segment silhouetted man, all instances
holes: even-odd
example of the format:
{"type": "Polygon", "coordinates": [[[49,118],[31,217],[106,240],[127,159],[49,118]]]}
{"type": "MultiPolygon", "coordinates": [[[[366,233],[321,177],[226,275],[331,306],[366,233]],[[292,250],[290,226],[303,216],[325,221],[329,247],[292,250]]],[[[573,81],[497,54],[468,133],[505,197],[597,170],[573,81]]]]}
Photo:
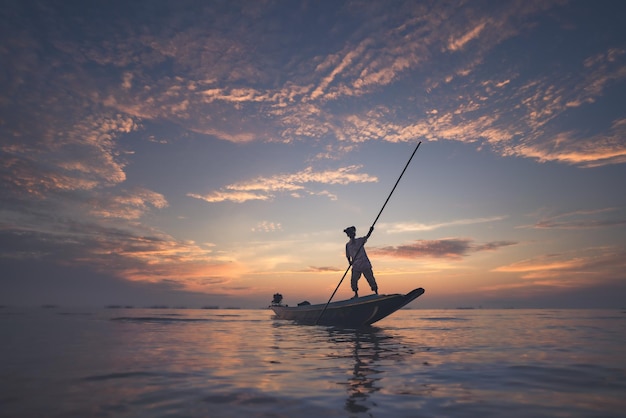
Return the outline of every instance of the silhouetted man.
{"type": "Polygon", "coordinates": [[[343,230],[351,240],[346,245],[346,256],[352,268],[351,287],[355,294],[354,298],[358,298],[358,281],[363,273],[371,288],[371,290],[378,294],[378,287],[372,270],[372,266],[365,250],[364,246],[373,231],[373,227],[371,227],[368,233],[365,237],[355,238],[356,234],[356,229],[353,225],[343,230]]]}

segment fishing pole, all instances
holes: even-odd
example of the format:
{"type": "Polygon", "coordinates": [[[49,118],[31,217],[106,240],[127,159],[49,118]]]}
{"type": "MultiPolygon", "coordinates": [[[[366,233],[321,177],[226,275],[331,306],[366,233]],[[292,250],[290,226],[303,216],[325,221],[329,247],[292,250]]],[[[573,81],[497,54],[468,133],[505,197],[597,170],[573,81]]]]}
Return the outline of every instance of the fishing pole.
{"type": "MultiPolygon", "coordinates": [[[[417,145],[410,157],[401,173],[392,189],[379,212],[371,226],[367,236],[368,239],[373,230],[374,226],[377,222],[390,199],[401,179],[418,149],[421,143],[421,140],[417,145]]],[[[358,249],[355,255],[350,262],[349,265],[335,289],[331,295],[327,303],[315,322],[315,325],[317,325],[320,319],[326,311],[328,306],[345,278],[348,272],[352,266],[353,260],[357,257],[364,246],[365,242],[363,242],[358,249]]]]}

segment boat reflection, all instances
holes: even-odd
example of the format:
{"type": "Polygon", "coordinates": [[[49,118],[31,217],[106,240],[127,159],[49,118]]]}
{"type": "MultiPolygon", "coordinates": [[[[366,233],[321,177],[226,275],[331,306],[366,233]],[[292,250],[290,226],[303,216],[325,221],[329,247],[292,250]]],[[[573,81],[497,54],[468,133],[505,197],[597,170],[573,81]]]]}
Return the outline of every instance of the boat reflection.
{"type": "Polygon", "coordinates": [[[333,344],[339,350],[328,357],[353,360],[353,366],[351,374],[346,382],[340,383],[346,386],[348,396],[345,403],[345,409],[351,413],[365,413],[376,404],[369,399],[372,394],[382,390],[381,381],[384,376],[384,369],[381,363],[388,360],[398,360],[403,358],[402,347],[394,337],[381,328],[371,327],[371,328],[355,330],[334,328],[328,329],[329,343],[333,344]]]}
{"type": "Polygon", "coordinates": [[[398,386],[398,374],[391,375],[392,371],[404,364],[411,363],[416,353],[416,347],[409,336],[402,333],[402,329],[372,327],[353,329],[334,327],[297,325],[288,321],[274,321],[272,325],[271,342],[271,354],[265,361],[271,364],[270,370],[266,371],[267,379],[264,384],[271,385],[272,390],[285,396],[297,398],[311,396],[312,393],[320,397],[325,397],[339,403],[332,406],[348,412],[349,416],[368,416],[381,409],[377,404],[382,396],[388,400],[387,395],[398,386]],[[306,376],[306,385],[303,386],[303,376],[306,376]],[[341,396],[342,391],[347,396],[341,396]]]}

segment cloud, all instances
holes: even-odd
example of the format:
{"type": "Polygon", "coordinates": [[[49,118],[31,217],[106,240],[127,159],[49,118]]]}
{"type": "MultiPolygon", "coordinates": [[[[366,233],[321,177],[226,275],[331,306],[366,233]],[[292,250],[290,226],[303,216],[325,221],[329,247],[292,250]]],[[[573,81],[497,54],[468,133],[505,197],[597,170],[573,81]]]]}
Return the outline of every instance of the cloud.
{"type": "Polygon", "coordinates": [[[560,229],[575,230],[592,229],[612,227],[617,227],[626,225],[626,217],[621,212],[618,217],[610,218],[589,218],[600,216],[602,214],[619,211],[623,212],[623,209],[617,208],[605,208],[594,210],[584,210],[569,212],[547,217],[538,221],[534,224],[529,226],[523,226],[523,228],[546,229],[560,229]]]}
{"type": "Polygon", "coordinates": [[[507,241],[504,240],[500,241],[495,241],[479,244],[474,245],[473,250],[476,252],[490,251],[494,251],[504,247],[512,246],[518,244],[518,242],[512,241],[507,241]]]}
{"type": "Polygon", "coordinates": [[[163,280],[151,283],[141,282],[132,282],[107,274],[95,272],[87,266],[69,265],[56,265],[35,260],[22,261],[16,260],[0,259],[3,273],[0,283],[5,302],[13,306],[18,305],[35,306],[50,303],[61,306],[102,306],[114,304],[127,305],[138,307],[157,305],[200,307],[215,302],[223,303],[228,294],[222,286],[213,292],[193,292],[184,290],[178,282],[163,280]]]}
{"type": "MultiPolygon", "coordinates": [[[[63,17],[69,12],[64,8],[39,8],[35,12],[46,15],[59,27],[52,32],[50,43],[76,77],[69,79],[51,74],[48,92],[71,94],[66,103],[78,102],[72,113],[82,105],[103,106],[133,120],[163,120],[178,124],[185,129],[237,143],[256,141],[284,141],[332,137],[339,141],[383,140],[392,142],[409,141],[416,138],[454,140],[492,146],[495,153],[590,167],[624,162],[623,132],[617,119],[611,131],[592,135],[551,126],[571,108],[594,104],[610,85],[624,80],[626,72],[623,62],[626,50],[612,46],[601,52],[596,51],[578,62],[579,68],[561,71],[557,79],[543,72],[522,83],[519,68],[536,75],[522,64],[514,69],[491,68],[490,56],[498,46],[520,34],[528,37],[542,12],[561,7],[561,2],[515,2],[487,10],[465,4],[453,9],[442,4],[434,6],[411,2],[399,3],[393,11],[378,4],[360,3],[357,13],[329,5],[321,10],[285,6],[276,16],[277,4],[250,13],[250,5],[236,6],[231,13],[207,7],[192,11],[173,8],[167,16],[142,14],[142,31],[128,15],[108,23],[94,10],[80,27],[89,36],[79,39],[64,37],[62,28],[77,23],[63,17]],[[343,19],[324,39],[303,34],[292,40],[288,35],[292,22],[327,22],[327,17],[341,15],[343,19]],[[381,111],[386,88],[393,88],[395,105],[381,111]],[[286,62],[280,51],[297,46],[292,60],[286,62]],[[363,19],[361,15],[378,17],[384,13],[388,20],[363,19]],[[424,116],[435,106],[439,116],[424,116]],[[415,79],[425,82],[407,90],[415,79]],[[92,68],[108,68],[106,76],[92,68]],[[351,37],[336,36],[349,32],[351,37]],[[502,76],[494,80],[494,72],[502,76]]],[[[16,47],[7,49],[3,60],[23,70],[21,78],[43,84],[34,68],[45,68],[16,47]]],[[[102,151],[102,159],[93,169],[100,169],[99,178],[80,187],[91,187],[102,178],[111,183],[124,181],[123,161],[102,151]]],[[[6,42],[30,49],[37,48],[37,37],[25,39],[14,37],[6,42]]],[[[68,170],[84,170],[79,161],[66,161],[68,170]]],[[[69,183],[62,178],[53,187],[69,183]]],[[[40,60],[52,59],[52,55],[43,54],[40,60]]]]}
{"type": "Polygon", "coordinates": [[[591,229],[622,226],[626,225],[626,219],[622,219],[616,220],[582,220],[574,221],[556,222],[552,220],[540,221],[533,226],[538,229],[570,229],[574,230],[579,229],[591,229]]]}
{"type": "Polygon", "coordinates": [[[494,216],[492,217],[480,218],[462,219],[439,223],[424,224],[418,223],[404,223],[382,224],[379,226],[386,229],[390,233],[398,233],[422,231],[431,231],[442,228],[465,225],[469,225],[481,223],[496,222],[506,219],[506,216],[494,216]]]}
{"type": "Polygon", "coordinates": [[[585,285],[596,285],[602,282],[612,282],[624,280],[624,271],[626,271],[626,254],[622,249],[610,247],[593,247],[591,248],[584,248],[574,251],[549,254],[523,260],[495,268],[493,272],[515,274],[522,278],[538,285],[566,287],[585,285]]]}
{"type": "Polygon", "coordinates": [[[5,249],[0,258],[6,260],[36,260],[53,264],[87,267],[92,270],[128,280],[155,283],[168,280],[187,290],[208,291],[211,284],[218,282],[223,284],[238,276],[245,269],[233,260],[213,253],[213,248],[202,246],[190,241],[176,240],[166,234],[155,232],[151,235],[143,234],[131,230],[73,221],[69,219],[61,220],[46,229],[40,227],[36,230],[23,227],[4,225],[0,228],[0,245],[5,249]]]}
{"type": "Polygon", "coordinates": [[[342,72],[347,68],[351,67],[355,59],[360,55],[361,55],[366,48],[369,41],[364,41],[353,50],[348,51],[343,57],[335,68],[333,68],[330,74],[323,78],[317,88],[312,92],[310,97],[314,100],[318,98],[324,94],[326,89],[331,82],[342,72]]]}
{"type": "Polygon", "coordinates": [[[456,51],[461,49],[469,42],[477,38],[486,26],[487,22],[480,22],[473,28],[471,30],[460,37],[451,39],[448,44],[448,49],[452,51],[456,51]]]}
{"type": "Polygon", "coordinates": [[[410,259],[423,258],[435,258],[460,259],[472,252],[490,251],[517,244],[516,242],[508,241],[499,241],[482,244],[476,244],[472,239],[468,239],[448,238],[450,239],[428,240],[417,240],[411,243],[404,245],[367,249],[373,255],[397,258],[406,258],[410,259]]]}
{"type": "Polygon", "coordinates": [[[354,165],[331,170],[315,171],[311,166],[299,172],[291,174],[281,174],[269,177],[261,177],[244,182],[227,185],[221,190],[202,195],[195,193],[188,193],[187,196],[203,200],[212,203],[226,201],[241,203],[251,200],[270,200],[278,193],[291,193],[293,197],[298,197],[298,192],[303,191],[307,193],[327,196],[333,199],[334,195],[326,191],[318,192],[311,192],[306,189],[306,185],[310,183],[336,185],[345,185],[353,183],[375,182],[379,180],[374,176],[357,172],[362,166],[354,165]]]}
{"type": "Polygon", "coordinates": [[[277,232],[282,231],[282,227],[281,223],[272,222],[268,221],[261,221],[263,222],[259,222],[256,226],[252,228],[252,232],[277,232]]]}
{"type": "Polygon", "coordinates": [[[91,208],[87,210],[91,215],[100,218],[117,218],[121,219],[134,220],[139,218],[151,207],[160,209],[168,206],[168,202],[163,195],[143,188],[138,188],[131,191],[122,191],[114,195],[108,194],[96,196],[89,199],[87,203],[91,208]]]}
{"type": "Polygon", "coordinates": [[[302,272],[306,272],[321,273],[329,272],[333,273],[337,272],[342,271],[344,271],[336,267],[320,266],[308,266],[310,267],[302,272]]]}
{"type": "MultiPolygon", "coordinates": [[[[146,30],[140,32],[130,17],[120,18],[111,28],[95,13],[83,29],[94,36],[80,40],[65,38],[56,30],[50,42],[81,77],[72,81],[53,76],[49,90],[80,93],[85,102],[112,109],[137,124],[142,119],[176,122],[185,129],[233,142],[270,141],[290,142],[310,138],[327,138],[358,143],[368,140],[403,142],[418,138],[470,142],[480,147],[486,144],[500,154],[593,167],[625,161],[622,120],[614,120],[610,131],[588,137],[586,133],[560,129],[552,124],[570,109],[593,103],[613,84],[626,78],[623,62],[626,50],[612,46],[605,51],[596,52],[578,62],[581,67],[559,73],[558,79],[544,73],[522,83],[520,71],[498,71],[500,79],[491,78],[490,54],[505,41],[531,30],[535,17],[544,11],[561,6],[559,2],[514,2],[495,9],[479,10],[468,5],[451,8],[408,2],[399,4],[392,25],[374,21],[364,24],[360,14],[379,16],[383,11],[380,5],[363,3],[359,7],[359,29],[350,38],[329,37],[320,50],[319,39],[299,38],[297,54],[285,65],[275,45],[290,42],[281,34],[290,27],[273,16],[274,6],[248,14],[249,6],[241,6],[233,27],[218,25],[196,25],[192,22],[231,20],[224,10],[219,20],[210,6],[194,12],[174,9],[168,19],[154,15],[142,16],[146,30]],[[415,77],[425,80],[428,102],[401,89],[415,77]],[[394,86],[394,109],[380,105],[386,87],[394,86]],[[112,67],[110,79],[90,69],[90,65],[112,67]],[[241,36],[237,25],[245,25],[254,43],[241,36]],[[265,30],[264,21],[278,26],[276,31],[265,30]],[[245,24],[249,17],[256,16],[255,25],[245,24]],[[438,62],[445,63],[443,74],[437,67],[438,62]],[[109,33],[108,42],[96,41],[109,33]],[[424,116],[435,107],[437,115],[424,116]],[[408,106],[416,112],[402,109],[408,106]]],[[[110,185],[124,180],[124,164],[100,138],[100,162],[92,167],[99,170],[98,178],[79,187],[92,187],[104,178],[110,185]]],[[[294,22],[318,18],[314,9],[289,7],[282,11],[294,22]]],[[[358,16],[329,5],[324,14],[342,13],[347,28],[358,16]]],[[[39,9],[38,13],[51,13],[60,27],[70,24],[57,9],[39,9]]],[[[65,161],[66,171],[86,170],[79,160],[65,161]]],[[[5,60],[27,69],[26,56],[14,55],[5,60]]],[[[68,187],[68,179],[61,178],[44,187],[68,187]]],[[[27,178],[17,185],[37,184],[27,178]]],[[[35,80],[36,73],[26,69],[25,73],[35,80]]]]}
{"type": "Polygon", "coordinates": [[[0,145],[4,155],[0,159],[0,179],[18,194],[43,197],[50,193],[93,189],[99,186],[111,186],[125,181],[126,177],[124,170],[125,162],[116,142],[118,137],[138,129],[138,124],[131,118],[119,114],[115,115],[102,115],[98,117],[88,117],[65,130],[45,132],[38,131],[36,126],[26,128],[0,145]],[[30,136],[30,141],[22,141],[23,136],[30,136]]]}
{"type": "Polygon", "coordinates": [[[227,201],[231,201],[237,203],[242,203],[253,200],[259,200],[264,201],[269,200],[273,197],[271,195],[247,192],[229,191],[215,191],[208,194],[203,195],[192,193],[188,193],[187,196],[205,201],[211,203],[227,201]]]}
{"type": "Polygon", "coordinates": [[[525,144],[512,148],[510,152],[517,155],[536,159],[541,162],[554,161],[590,168],[612,164],[620,164],[626,162],[626,144],[623,139],[626,135],[626,119],[621,119],[614,121],[608,132],[585,138],[574,132],[564,132],[556,134],[555,136],[533,144],[525,144]]]}

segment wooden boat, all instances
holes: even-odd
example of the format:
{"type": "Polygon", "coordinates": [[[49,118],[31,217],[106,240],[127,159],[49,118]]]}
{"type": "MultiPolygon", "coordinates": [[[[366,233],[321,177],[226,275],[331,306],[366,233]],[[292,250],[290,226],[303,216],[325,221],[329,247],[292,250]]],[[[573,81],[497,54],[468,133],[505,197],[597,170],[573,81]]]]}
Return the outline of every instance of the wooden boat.
{"type": "Polygon", "coordinates": [[[350,328],[358,328],[370,325],[385,318],[406,305],[424,293],[424,288],[417,288],[406,294],[372,295],[329,303],[327,307],[325,303],[312,305],[308,304],[291,307],[281,304],[282,295],[276,295],[274,301],[270,307],[279,319],[293,320],[302,324],[310,324],[329,325],[350,328]]]}

